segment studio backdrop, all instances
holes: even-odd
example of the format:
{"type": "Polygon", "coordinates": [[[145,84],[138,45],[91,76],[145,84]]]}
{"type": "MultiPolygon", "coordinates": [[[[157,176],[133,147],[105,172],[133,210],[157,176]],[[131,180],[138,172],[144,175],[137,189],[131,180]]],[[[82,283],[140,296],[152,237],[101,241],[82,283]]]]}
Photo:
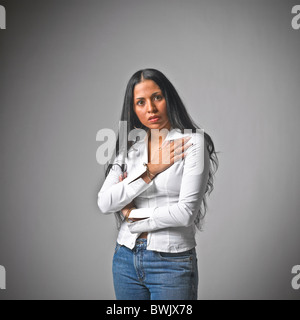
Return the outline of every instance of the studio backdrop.
{"type": "Polygon", "coordinates": [[[300,299],[296,265],[300,265],[300,196],[300,152],[299,148],[300,122],[299,88],[300,80],[300,33],[297,17],[297,1],[281,0],[94,0],[1,0],[0,61],[0,189],[0,299],[115,299],[112,278],[112,259],[117,233],[114,215],[102,216],[97,206],[97,195],[104,180],[104,167],[97,162],[96,153],[101,143],[96,137],[98,131],[106,127],[117,132],[126,85],[133,73],[143,68],[154,68],[163,72],[175,86],[193,120],[212,137],[218,154],[220,166],[215,178],[215,188],[208,200],[208,209],[203,232],[197,233],[197,249],[199,268],[199,299],[300,299]]]}

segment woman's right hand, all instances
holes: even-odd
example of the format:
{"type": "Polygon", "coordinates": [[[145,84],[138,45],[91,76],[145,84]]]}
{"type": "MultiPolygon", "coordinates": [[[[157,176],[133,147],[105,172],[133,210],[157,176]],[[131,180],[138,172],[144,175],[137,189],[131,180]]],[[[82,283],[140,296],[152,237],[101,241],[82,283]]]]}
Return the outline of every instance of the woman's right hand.
{"type": "MultiPolygon", "coordinates": [[[[185,152],[189,147],[193,145],[192,143],[187,143],[191,138],[191,136],[187,137],[173,140],[165,140],[162,145],[158,150],[154,151],[151,161],[148,165],[149,170],[154,176],[164,171],[171,166],[176,162],[179,161],[185,157],[185,152]]],[[[151,153],[152,155],[152,148],[151,153]]]]}

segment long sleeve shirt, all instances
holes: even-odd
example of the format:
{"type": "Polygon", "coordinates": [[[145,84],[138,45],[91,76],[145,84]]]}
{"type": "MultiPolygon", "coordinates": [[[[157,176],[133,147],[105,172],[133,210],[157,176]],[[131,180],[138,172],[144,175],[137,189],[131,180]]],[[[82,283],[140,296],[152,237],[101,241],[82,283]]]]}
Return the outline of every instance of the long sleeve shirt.
{"type": "Polygon", "coordinates": [[[194,144],[185,151],[186,155],[182,160],[176,162],[164,171],[159,174],[148,184],[140,177],[146,170],[144,163],[148,163],[148,149],[147,136],[133,145],[123,161],[121,154],[115,158],[114,163],[125,162],[127,166],[127,177],[121,183],[118,178],[122,173],[120,166],[113,166],[105,180],[98,194],[98,204],[100,211],[104,214],[114,213],[122,209],[133,200],[136,208],[131,211],[129,218],[145,218],[142,220],[129,223],[124,220],[119,231],[117,242],[131,249],[134,248],[136,240],[141,233],[147,232],[147,249],[162,252],[180,252],[192,249],[196,246],[194,221],[199,211],[205,193],[208,180],[210,161],[203,131],[194,133],[182,133],[177,129],[172,129],[164,140],[174,140],[188,136],[192,137],[188,142],[194,144]]]}

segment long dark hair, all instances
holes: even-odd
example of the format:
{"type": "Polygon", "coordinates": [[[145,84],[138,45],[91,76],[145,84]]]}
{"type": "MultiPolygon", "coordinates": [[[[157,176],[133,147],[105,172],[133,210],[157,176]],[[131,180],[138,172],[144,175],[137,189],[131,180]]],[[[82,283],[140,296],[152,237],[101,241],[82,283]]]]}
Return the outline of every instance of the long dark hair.
{"type": "MultiPolygon", "coordinates": [[[[171,125],[174,129],[179,129],[183,134],[185,129],[191,129],[192,132],[196,132],[197,129],[202,129],[196,125],[189,115],[184,105],[175,88],[162,72],[155,69],[142,69],[144,70],[137,71],[131,78],[127,84],[121,117],[120,121],[127,121],[127,136],[132,129],[140,128],[148,132],[148,128],[141,123],[133,110],[134,100],[134,90],[135,86],[145,80],[152,80],[159,86],[166,101],[168,118],[171,125]]],[[[210,167],[208,181],[205,193],[200,210],[195,220],[195,224],[200,231],[202,228],[202,223],[207,210],[207,200],[206,198],[213,190],[214,175],[218,168],[218,159],[212,139],[205,131],[204,133],[204,138],[205,138],[210,158],[210,167]]],[[[116,143],[115,152],[112,157],[116,157],[120,154],[119,145],[120,136],[118,132],[118,137],[116,143]]],[[[121,211],[115,213],[117,221],[118,229],[123,219],[121,211]]],[[[105,178],[108,175],[114,163],[109,163],[105,171],[105,178]]],[[[127,150],[129,150],[136,141],[127,141],[127,150]]],[[[125,162],[121,167],[122,171],[126,171],[125,162]]]]}

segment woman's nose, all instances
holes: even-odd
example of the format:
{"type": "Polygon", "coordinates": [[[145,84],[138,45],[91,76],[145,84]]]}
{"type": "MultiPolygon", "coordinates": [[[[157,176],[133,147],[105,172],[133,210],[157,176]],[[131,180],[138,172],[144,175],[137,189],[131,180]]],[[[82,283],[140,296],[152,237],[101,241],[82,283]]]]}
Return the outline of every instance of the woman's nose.
{"type": "Polygon", "coordinates": [[[151,101],[150,100],[147,104],[147,111],[151,113],[153,110],[156,110],[155,104],[151,101]]]}

